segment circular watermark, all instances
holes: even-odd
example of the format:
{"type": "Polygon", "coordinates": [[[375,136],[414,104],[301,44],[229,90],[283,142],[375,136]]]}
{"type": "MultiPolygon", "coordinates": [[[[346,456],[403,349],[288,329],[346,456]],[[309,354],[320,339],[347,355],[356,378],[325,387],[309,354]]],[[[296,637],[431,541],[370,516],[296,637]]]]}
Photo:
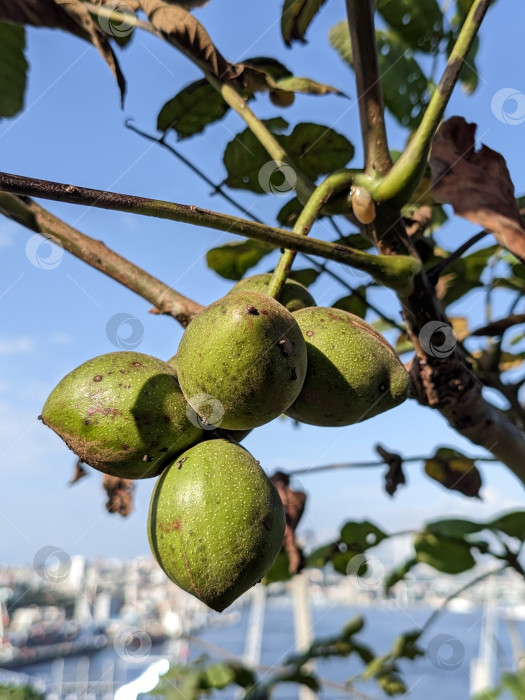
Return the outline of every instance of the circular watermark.
{"type": "Polygon", "coordinates": [[[51,270],[57,268],[61,263],[64,253],[63,247],[59,240],[49,235],[34,234],[28,240],[25,247],[25,254],[30,263],[35,267],[44,270],[51,270]]]}
{"type": "Polygon", "coordinates": [[[145,630],[137,627],[122,627],[115,635],[113,642],[114,648],[119,657],[129,663],[141,663],[149,656],[152,646],[152,640],[145,630]]]}
{"type": "Polygon", "coordinates": [[[459,639],[447,634],[439,634],[432,638],[429,642],[427,646],[426,654],[432,664],[440,670],[451,671],[458,669],[463,662],[465,655],[465,648],[459,639]]]}
{"type": "Polygon", "coordinates": [[[493,114],[500,122],[511,125],[519,125],[525,121],[525,94],[513,88],[503,88],[495,93],[491,101],[491,109],[493,114]]]}
{"type": "Polygon", "coordinates": [[[380,560],[373,556],[367,556],[361,553],[354,556],[348,563],[346,570],[346,574],[356,576],[359,585],[362,589],[369,590],[376,590],[380,588],[385,578],[385,568],[380,560]]]}
{"type": "Polygon", "coordinates": [[[36,572],[44,581],[51,583],[59,583],[65,580],[69,575],[71,568],[71,557],[62,549],[55,546],[45,546],[36,553],[33,561],[33,565],[36,572]]]}
{"type": "Polygon", "coordinates": [[[445,358],[451,356],[457,344],[457,337],[454,330],[451,325],[441,321],[430,321],[423,326],[419,334],[419,341],[423,350],[430,356],[438,358],[445,358]]]}
{"type": "Polygon", "coordinates": [[[109,0],[102,4],[97,14],[98,23],[105,33],[117,39],[126,37],[130,35],[134,28],[135,24],[134,20],[136,16],[134,10],[127,4],[118,0],[109,0]],[[110,15],[109,12],[122,13],[119,15],[110,15]],[[123,18],[123,14],[128,15],[131,19],[123,18]]]}
{"type": "Polygon", "coordinates": [[[111,317],[106,325],[106,334],[108,339],[115,347],[125,350],[132,350],[139,346],[142,341],[144,334],[144,327],[140,320],[128,313],[118,313],[111,317]]]}
{"type": "Polygon", "coordinates": [[[258,175],[258,180],[261,187],[266,193],[279,197],[284,197],[294,190],[297,179],[297,176],[293,168],[285,163],[271,160],[265,163],[260,169],[258,175]]]}
{"type": "Polygon", "coordinates": [[[186,414],[189,421],[197,427],[206,430],[213,430],[221,425],[224,415],[224,407],[221,401],[209,394],[203,393],[191,397],[186,406],[186,414]],[[200,415],[205,413],[207,417],[200,415]]]}

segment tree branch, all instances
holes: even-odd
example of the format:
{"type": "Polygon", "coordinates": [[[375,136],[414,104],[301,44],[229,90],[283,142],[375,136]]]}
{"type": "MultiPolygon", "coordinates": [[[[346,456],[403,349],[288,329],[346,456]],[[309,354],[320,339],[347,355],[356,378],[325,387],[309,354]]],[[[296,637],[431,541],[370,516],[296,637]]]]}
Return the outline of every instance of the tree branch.
{"type": "Polygon", "coordinates": [[[271,227],[224,214],[199,208],[193,205],[186,205],[81,187],[4,173],[0,173],[0,191],[10,192],[14,194],[39,197],[71,203],[162,218],[224,231],[269,243],[275,246],[309,253],[340,262],[369,273],[380,283],[405,295],[410,294],[413,289],[413,277],[422,270],[420,262],[408,256],[393,256],[373,255],[341,245],[304,237],[286,230],[271,227]]]}
{"type": "Polygon", "coordinates": [[[388,145],[384,117],[384,107],[378,62],[374,20],[374,0],[346,0],[347,12],[359,105],[361,129],[365,155],[365,170],[369,176],[386,174],[392,166],[388,145]]]}
{"type": "Polygon", "coordinates": [[[62,221],[30,199],[0,192],[0,212],[9,218],[14,220],[30,229],[59,242],[63,248],[88,264],[102,272],[153,304],[159,313],[172,316],[184,327],[204,308],[199,304],[180,294],[162,282],[108,248],[105,244],[89,237],[62,221]]]}
{"type": "Polygon", "coordinates": [[[377,201],[387,201],[397,198],[401,207],[418,184],[426,165],[430,143],[442,118],[466,57],[478,32],[491,0],[474,0],[469,12],[450,55],[444,72],[428,105],[417,129],[403,153],[383,180],[379,182],[373,194],[377,201]]]}

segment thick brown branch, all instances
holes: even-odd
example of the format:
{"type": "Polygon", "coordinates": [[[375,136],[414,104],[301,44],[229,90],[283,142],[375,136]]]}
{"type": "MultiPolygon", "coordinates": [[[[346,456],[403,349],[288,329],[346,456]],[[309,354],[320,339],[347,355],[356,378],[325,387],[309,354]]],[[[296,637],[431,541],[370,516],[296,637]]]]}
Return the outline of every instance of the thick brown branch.
{"type": "Polygon", "coordinates": [[[370,175],[383,175],[388,172],[392,164],[389,152],[384,117],[384,108],[378,61],[374,22],[374,0],[347,0],[347,10],[360,114],[361,129],[365,154],[365,170],[370,175]]]}
{"type": "Polygon", "coordinates": [[[0,212],[32,230],[52,238],[60,243],[65,250],[112,278],[153,304],[159,313],[170,315],[185,327],[203,307],[199,304],[182,295],[110,249],[103,243],[89,237],[70,226],[30,199],[0,192],[0,212]]]}

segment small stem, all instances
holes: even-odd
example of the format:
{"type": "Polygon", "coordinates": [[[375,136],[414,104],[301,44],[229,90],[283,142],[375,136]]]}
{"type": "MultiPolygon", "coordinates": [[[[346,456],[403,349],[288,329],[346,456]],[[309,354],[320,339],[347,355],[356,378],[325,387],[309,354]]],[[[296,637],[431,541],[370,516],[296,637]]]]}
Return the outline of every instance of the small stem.
{"type": "Polygon", "coordinates": [[[465,253],[469,248],[487,235],[488,235],[489,231],[484,230],[474,235],[455,251],[451,253],[448,257],[428,270],[427,271],[427,276],[431,284],[435,286],[438,282],[439,278],[448,267],[465,253]]]}
{"type": "Polygon", "coordinates": [[[501,573],[508,568],[508,564],[485,572],[476,577],[449,595],[441,605],[436,609],[432,613],[423,625],[421,629],[420,636],[424,633],[444,610],[452,600],[473,586],[490,577],[501,573]]]}
{"type": "Polygon", "coordinates": [[[386,174],[392,166],[388,145],[384,117],[384,108],[378,61],[374,20],[374,0],[347,0],[347,12],[359,105],[361,129],[365,155],[365,171],[371,176],[375,174],[382,175],[386,174]]]}
{"type": "Polygon", "coordinates": [[[374,191],[375,201],[387,201],[398,197],[403,205],[419,182],[427,161],[429,146],[443,115],[466,57],[478,32],[491,0],[474,0],[470,10],[449,57],[446,67],[419,125],[406,149],[374,191]]]}
{"type": "Polygon", "coordinates": [[[301,171],[282,146],[274,135],[249,107],[246,101],[231,84],[223,83],[210,73],[206,73],[206,78],[210,83],[221,95],[226,103],[242,118],[272,159],[277,163],[284,163],[292,168],[297,178],[296,183],[296,188],[299,199],[306,201],[314,190],[314,185],[301,171]]]}
{"type": "MultiPolygon", "coordinates": [[[[335,192],[334,186],[340,187],[341,179],[346,183],[346,178],[341,178],[340,174],[336,174],[325,179],[313,192],[300,214],[293,228],[293,233],[303,236],[308,235],[323,206],[335,192]]],[[[285,250],[282,254],[274,271],[267,290],[268,295],[278,299],[290,271],[297,252],[294,250],[285,250]]]]}
{"type": "Polygon", "coordinates": [[[172,316],[184,327],[198,314],[203,306],[182,295],[110,249],[103,243],[89,237],[65,223],[30,199],[22,199],[13,195],[0,193],[0,212],[30,229],[59,242],[67,251],[120,283],[153,304],[159,313],[172,316]]]}
{"type": "Polygon", "coordinates": [[[115,193],[4,173],[0,173],[0,191],[27,196],[33,196],[75,204],[94,206],[99,208],[133,213],[187,223],[232,233],[268,243],[275,246],[309,253],[345,264],[368,272],[380,283],[409,295],[413,288],[413,278],[421,269],[420,263],[413,258],[406,256],[395,256],[373,255],[344,246],[316,239],[308,238],[286,230],[267,226],[228,215],[199,208],[193,205],[186,205],[123,194],[115,193]]]}
{"type": "MultiPolygon", "coordinates": [[[[291,470],[285,473],[290,476],[305,475],[318,472],[332,470],[345,469],[381,467],[385,467],[385,460],[378,460],[380,461],[338,463],[291,470]]],[[[404,457],[402,459],[403,464],[408,463],[412,463],[425,461],[431,458],[427,455],[422,456],[404,457]]],[[[479,462],[500,462],[495,458],[476,456],[465,458],[467,459],[479,462]]]]}

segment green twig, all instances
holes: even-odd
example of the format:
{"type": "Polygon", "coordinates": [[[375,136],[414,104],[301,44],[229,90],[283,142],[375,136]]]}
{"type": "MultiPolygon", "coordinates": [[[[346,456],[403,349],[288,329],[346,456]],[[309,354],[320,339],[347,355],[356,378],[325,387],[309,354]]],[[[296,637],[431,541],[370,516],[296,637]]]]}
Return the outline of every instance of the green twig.
{"type": "MultiPolygon", "coordinates": [[[[325,203],[337,192],[347,185],[348,179],[348,173],[337,173],[328,177],[314,190],[300,214],[293,228],[293,232],[301,236],[308,236],[311,229],[325,203]]],[[[283,252],[274,271],[267,291],[268,295],[278,299],[293,264],[297,251],[288,249],[283,252]]]]}
{"type": "Polygon", "coordinates": [[[420,263],[413,258],[406,256],[393,256],[373,255],[344,246],[316,239],[308,238],[286,230],[272,227],[190,205],[186,205],[87,188],[4,173],[0,173],[0,191],[26,196],[31,196],[71,203],[161,218],[219,230],[265,242],[278,247],[305,252],[342,263],[369,273],[380,283],[406,295],[412,293],[414,276],[422,269],[420,263]]]}
{"type": "Polygon", "coordinates": [[[425,169],[431,141],[442,118],[466,57],[478,32],[491,0],[474,0],[469,12],[449,57],[445,70],[427,107],[420,123],[404,152],[384,178],[378,182],[373,194],[376,201],[388,201],[398,199],[400,205],[404,204],[417,185],[425,169]]]}

